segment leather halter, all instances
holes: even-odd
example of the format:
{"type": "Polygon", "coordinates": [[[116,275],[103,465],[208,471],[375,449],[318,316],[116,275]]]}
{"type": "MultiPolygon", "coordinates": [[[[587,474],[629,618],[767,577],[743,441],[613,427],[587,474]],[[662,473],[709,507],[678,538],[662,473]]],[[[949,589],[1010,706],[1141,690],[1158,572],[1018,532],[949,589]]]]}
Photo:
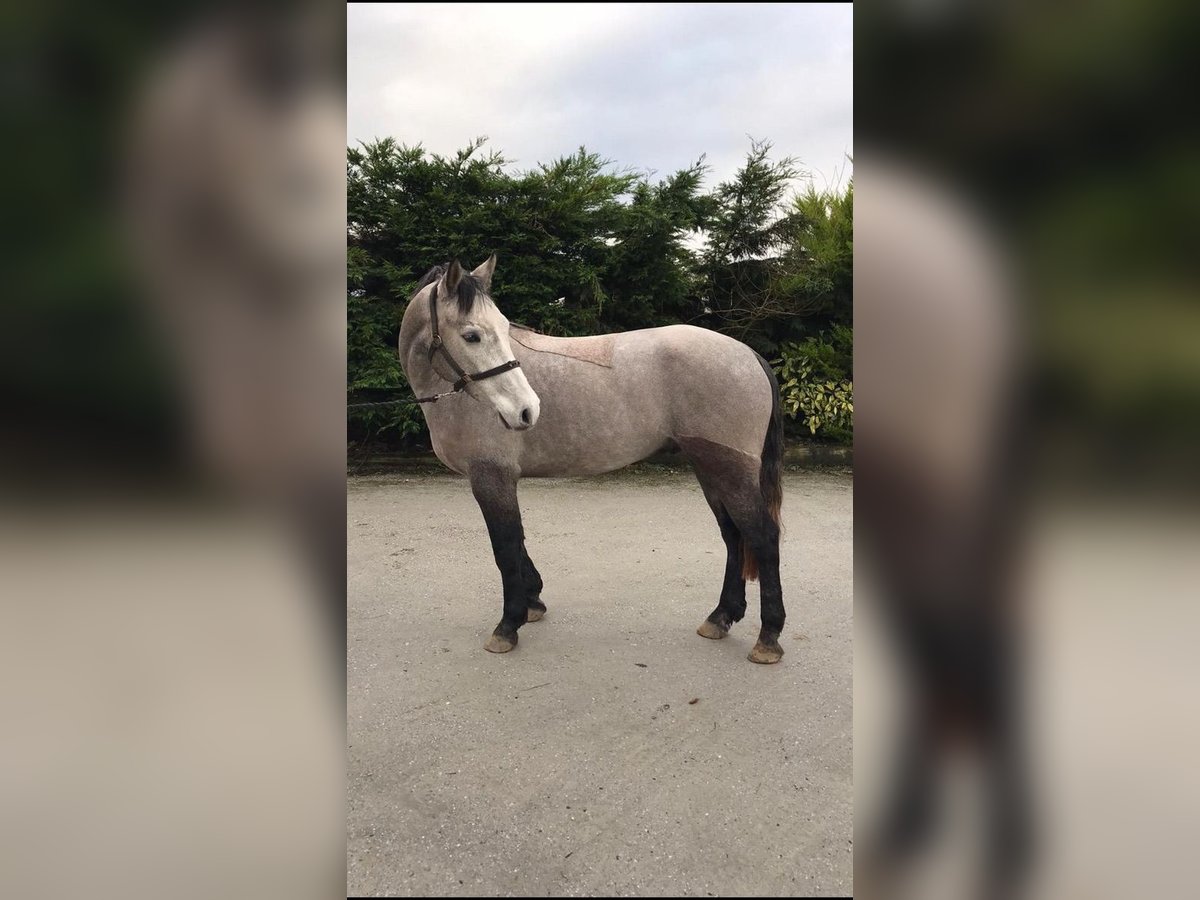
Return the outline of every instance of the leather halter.
{"type": "Polygon", "coordinates": [[[436,282],[430,295],[430,309],[432,337],[428,359],[432,362],[434,354],[440,352],[458,378],[449,391],[422,398],[416,398],[416,403],[432,403],[443,397],[463,391],[468,383],[484,380],[519,367],[520,363],[515,359],[481,372],[469,374],[458,364],[446,347],[439,332],[437,303],[438,284],[436,282]]]}

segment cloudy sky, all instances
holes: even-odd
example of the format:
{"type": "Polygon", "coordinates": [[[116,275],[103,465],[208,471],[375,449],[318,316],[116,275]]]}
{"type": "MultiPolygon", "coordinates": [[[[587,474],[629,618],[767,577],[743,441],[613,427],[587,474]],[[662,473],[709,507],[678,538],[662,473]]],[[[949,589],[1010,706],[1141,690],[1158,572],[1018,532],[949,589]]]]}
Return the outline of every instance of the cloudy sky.
{"type": "Polygon", "coordinates": [[[348,143],[388,136],[448,155],[482,134],[521,169],[573,152],[581,144],[622,165],[666,175],[706,154],[714,182],[730,177],[744,157],[751,137],[773,141],[777,155],[795,155],[819,187],[845,183],[851,174],[852,136],[852,8],[849,4],[737,5],[497,5],[351,4],[348,8],[348,143]]]}

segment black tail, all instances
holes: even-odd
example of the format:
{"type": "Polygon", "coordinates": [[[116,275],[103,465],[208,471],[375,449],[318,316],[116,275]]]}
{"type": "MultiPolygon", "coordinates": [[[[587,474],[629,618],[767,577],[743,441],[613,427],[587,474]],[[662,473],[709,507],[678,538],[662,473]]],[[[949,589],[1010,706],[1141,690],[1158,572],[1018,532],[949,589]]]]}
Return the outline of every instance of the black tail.
{"type": "MultiPolygon", "coordinates": [[[[766,434],[761,458],[760,487],[765,509],[776,525],[782,530],[781,514],[782,492],[781,480],[783,451],[782,420],[780,389],[775,373],[764,358],[755,354],[768,378],[772,389],[772,411],[766,434]]],[[[744,541],[742,545],[742,577],[750,582],[758,578],[758,562],[744,541]]]]}

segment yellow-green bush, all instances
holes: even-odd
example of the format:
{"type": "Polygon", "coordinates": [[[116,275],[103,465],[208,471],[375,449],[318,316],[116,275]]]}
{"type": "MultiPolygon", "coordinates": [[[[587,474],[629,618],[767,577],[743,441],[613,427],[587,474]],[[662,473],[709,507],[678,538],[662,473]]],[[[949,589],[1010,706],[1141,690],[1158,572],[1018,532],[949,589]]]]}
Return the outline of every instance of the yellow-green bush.
{"type": "Polygon", "coordinates": [[[838,325],[828,340],[824,334],[798,342],[783,344],[780,356],[774,363],[780,383],[782,408],[785,415],[813,436],[849,444],[853,433],[853,382],[850,376],[852,333],[850,328],[838,325]]]}

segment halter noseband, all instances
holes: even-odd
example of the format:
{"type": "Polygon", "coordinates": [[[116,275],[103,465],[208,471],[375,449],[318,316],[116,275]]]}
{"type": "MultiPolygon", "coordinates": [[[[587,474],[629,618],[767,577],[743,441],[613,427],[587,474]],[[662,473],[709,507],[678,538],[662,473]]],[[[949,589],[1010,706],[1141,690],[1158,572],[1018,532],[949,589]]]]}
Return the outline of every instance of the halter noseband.
{"type": "Polygon", "coordinates": [[[515,359],[482,372],[470,374],[460,367],[445,345],[439,333],[437,303],[438,285],[436,282],[430,295],[430,308],[432,337],[429,354],[430,363],[435,353],[440,352],[458,378],[449,391],[422,398],[416,398],[416,403],[432,403],[445,396],[463,391],[468,383],[484,380],[519,367],[520,363],[515,359]]]}

